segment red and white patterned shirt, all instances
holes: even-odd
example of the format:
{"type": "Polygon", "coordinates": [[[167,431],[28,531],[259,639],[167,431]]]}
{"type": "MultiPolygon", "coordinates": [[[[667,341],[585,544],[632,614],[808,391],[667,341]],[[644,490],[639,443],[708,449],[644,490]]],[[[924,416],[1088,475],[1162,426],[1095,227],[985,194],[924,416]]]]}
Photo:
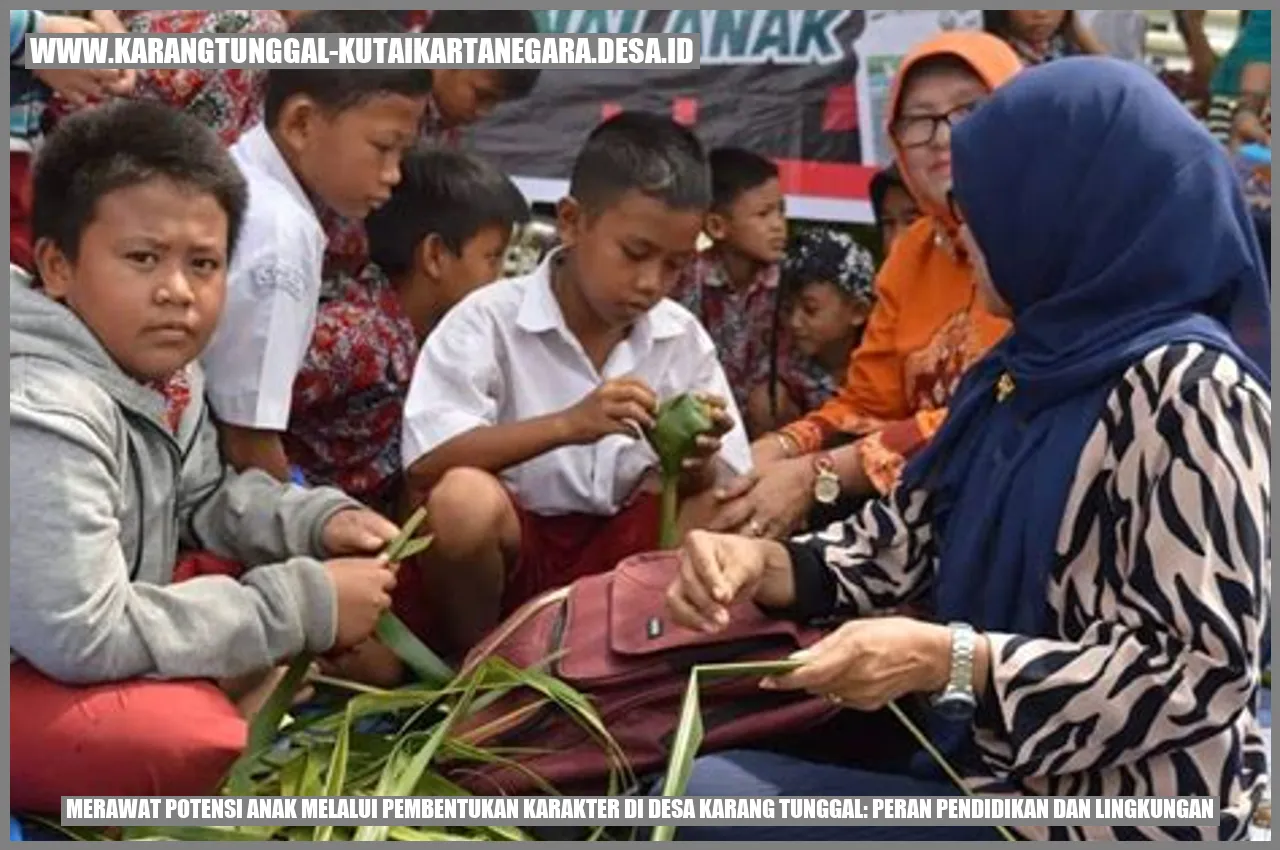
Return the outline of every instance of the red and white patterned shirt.
{"type": "MultiPolygon", "coordinates": [[[[133,96],[162,102],[193,115],[216,132],[229,147],[247,130],[260,121],[265,97],[266,73],[257,69],[183,69],[147,69],[139,72],[133,96]]],[[[135,10],[117,12],[128,32],[136,34],[275,34],[287,32],[288,24],[277,10],[135,10]]],[[[53,123],[78,109],[60,97],[51,102],[49,120],[53,123]]]]}
{"type": "Polygon", "coordinates": [[[419,347],[417,336],[390,281],[378,266],[369,263],[358,277],[338,275],[335,295],[320,303],[313,339],[294,384],[291,418],[285,444],[289,459],[301,469],[309,483],[334,485],[355,498],[371,503],[387,497],[398,479],[400,467],[400,439],[404,402],[419,347]]]}
{"type": "Polygon", "coordinates": [[[714,341],[720,362],[733,389],[739,410],[746,412],[748,395],[756,388],[769,385],[771,354],[776,345],[778,376],[783,388],[794,396],[798,404],[815,390],[808,387],[809,381],[790,366],[789,346],[785,321],[775,321],[779,291],[779,268],[775,266],[764,269],[749,286],[741,288],[735,286],[717,252],[712,249],[700,253],[685,267],[669,295],[695,315],[714,341]]]}

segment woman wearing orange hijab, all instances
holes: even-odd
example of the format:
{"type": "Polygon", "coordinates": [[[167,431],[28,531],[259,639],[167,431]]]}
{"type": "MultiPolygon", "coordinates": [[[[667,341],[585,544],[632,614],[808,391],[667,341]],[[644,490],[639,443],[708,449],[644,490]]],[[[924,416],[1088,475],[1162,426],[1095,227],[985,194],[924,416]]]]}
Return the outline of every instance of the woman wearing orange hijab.
{"type": "Polygon", "coordinates": [[[894,84],[888,123],[899,169],[924,214],[896,242],[877,280],[877,302],[840,391],[823,406],[777,432],[765,435],[753,446],[757,475],[727,487],[715,529],[776,538],[803,526],[810,515],[845,517],[850,502],[891,490],[907,458],[927,442],[945,419],[947,404],[962,373],[1009,330],[1006,322],[987,313],[978,298],[974,274],[956,238],[958,227],[946,201],[951,185],[950,129],[996,88],[1009,80],[1022,66],[1017,56],[1004,42],[983,32],[945,32],[914,49],[905,58],[894,84]]]}

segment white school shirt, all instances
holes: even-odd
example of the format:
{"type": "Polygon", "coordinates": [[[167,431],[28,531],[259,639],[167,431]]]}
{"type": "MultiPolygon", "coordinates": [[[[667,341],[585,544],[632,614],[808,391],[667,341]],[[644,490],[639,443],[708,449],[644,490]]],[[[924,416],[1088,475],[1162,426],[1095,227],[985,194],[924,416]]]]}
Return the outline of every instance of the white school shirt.
{"type": "Polygon", "coordinates": [[[249,185],[249,202],[236,251],[229,270],[226,306],[214,335],[201,360],[207,375],[207,395],[216,417],[229,424],[260,430],[285,431],[288,424],[294,382],[313,335],[319,297],[326,238],[314,207],[262,124],[256,125],[229,149],[249,185]]]}
{"type": "MultiPolygon", "coordinates": [[[[692,314],[671,300],[663,300],[635,323],[629,336],[612,351],[601,373],[597,371],[568,327],[550,286],[550,256],[531,275],[504,280],[476,291],[451,310],[429,336],[419,355],[406,400],[402,438],[402,461],[405,468],[446,441],[478,427],[517,422],[557,412],[573,406],[607,380],[629,376],[644,380],[662,400],[691,390],[712,393],[726,400],[736,425],[722,440],[721,460],[738,475],[752,470],[749,444],[726,377],[718,361],[713,341],[692,314]]],[[[589,445],[563,447],[501,472],[501,478],[528,511],[548,516],[575,513],[610,515],[618,513],[648,471],[657,467],[657,456],[645,440],[615,434],[589,445]]]]}

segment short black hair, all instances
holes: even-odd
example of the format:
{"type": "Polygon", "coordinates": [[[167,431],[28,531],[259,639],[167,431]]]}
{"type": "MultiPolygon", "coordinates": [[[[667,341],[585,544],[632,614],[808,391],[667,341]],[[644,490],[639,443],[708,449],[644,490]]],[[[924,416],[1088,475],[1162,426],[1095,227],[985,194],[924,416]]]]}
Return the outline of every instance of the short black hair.
{"type": "Polygon", "coordinates": [[[589,211],[597,212],[616,202],[625,192],[634,190],[661,201],[673,208],[707,210],[711,200],[709,167],[702,144],[692,132],[664,115],[639,111],[623,111],[601,123],[591,132],[575,160],[570,182],[570,194],[589,211]]]}
{"type": "MultiPolygon", "coordinates": [[[[336,113],[355,107],[374,96],[392,94],[413,98],[429,96],[432,78],[428,68],[320,68],[274,68],[267,73],[264,121],[268,127],[274,127],[286,102],[293,96],[307,95],[331,113],[336,113]]],[[[290,33],[312,35],[333,33],[378,34],[405,33],[404,27],[384,11],[323,11],[310,11],[298,17],[290,27],[290,33]]]]}
{"type": "Polygon", "coordinates": [[[735,147],[720,147],[712,150],[708,156],[712,183],[712,209],[725,211],[744,193],[759,187],[779,177],[779,169],[773,161],[749,150],[735,147]]]}
{"type": "MultiPolygon", "coordinates": [[[[538,22],[530,10],[434,10],[422,33],[436,35],[459,34],[464,33],[530,35],[539,33],[538,22]]],[[[541,68],[505,68],[496,70],[501,81],[505,100],[518,100],[527,97],[536,85],[541,73],[541,68]]]]}
{"type": "Polygon", "coordinates": [[[371,259],[385,272],[392,275],[410,270],[421,241],[436,233],[453,254],[460,254],[465,244],[484,228],[490,226],[509,226],[529,220],[530,210],[527,201],[509,177],[487,161],[473,154],[453,149],[421,147],[405,155],[401,167],[401,179],[388,202],[367,217],[365,224],[371,259]]]}
{"type": "Polygon", "coordinates": [[[76,260],[83,234],[92,221],[100,199],[109,193],[163,178],[213,197],[226,213],[228,221],[228,254],[233,253],[247,206],[248,190],[244,177],[214,131],[191,115],[154,101],[124,100],[77,112],[60,123],[42,146],[34,162],[32,226],[33,240],[50,239],[66,257],[76,260]]]}
{"type": "Polygon", "coordinates": [[[849,233],[835,228],[819,226],[800,231],[790,246],[781,268],[781,280],[785,296],[792,299],[808,286],[820,283],[830,284],[845,297],[869,304],[874,301],[875,264],[872,254],[849,233]]]}

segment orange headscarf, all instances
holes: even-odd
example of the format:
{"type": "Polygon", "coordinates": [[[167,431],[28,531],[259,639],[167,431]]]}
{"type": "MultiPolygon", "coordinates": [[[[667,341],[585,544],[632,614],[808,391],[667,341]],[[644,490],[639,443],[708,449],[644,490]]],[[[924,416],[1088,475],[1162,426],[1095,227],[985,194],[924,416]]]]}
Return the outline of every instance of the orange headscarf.
{"type": "MultiPolygon", "coordinates": [[[[782,430],[806,454],[836,442],[839,436],[868,437],[860,445],[864,470],[881,492],[891,488],[907,457],[926,442],[942,424],[951,395],[962,372],[1008,331],[1007,323],[989,314],[977,302],[973,271],[954,246],[958,226],[948,210],[928,201],[905,166],[903,152],[895,143],[895,153],[904,181],[925,214],[899,237],[877,280],[877,302],[839,392],[818,410],[782,430]]],[[[1015,52],[1000,39],[975,30],[944,33],[914,48],[904,59],[893,84],[888,120],[892,121],[900,105],[904,82],[920,62],[942,56],[954,56],[966,63],[991,90],[1007,82],[1023,67],[1015,52]]]]}
{"type": "MultiPolygon", "coordinates": [[[[954,31],[941,34],[917,46],[906,54],[893,81],[885,121],[891,126],[900,108],[905,85],[913,69],[925,61],[947,56],[955,57],[968,65],[990,91],[1008,82],[1023,66],[1016,53],[1001,39],[982,31],[954,31]]],[[[945,205],[929,202],[913,181],[904,159],[904,152],[890,133],[896,162],[906,184],[922,210],[933,217],[949,231],[957,226],[945,205]]]]}

